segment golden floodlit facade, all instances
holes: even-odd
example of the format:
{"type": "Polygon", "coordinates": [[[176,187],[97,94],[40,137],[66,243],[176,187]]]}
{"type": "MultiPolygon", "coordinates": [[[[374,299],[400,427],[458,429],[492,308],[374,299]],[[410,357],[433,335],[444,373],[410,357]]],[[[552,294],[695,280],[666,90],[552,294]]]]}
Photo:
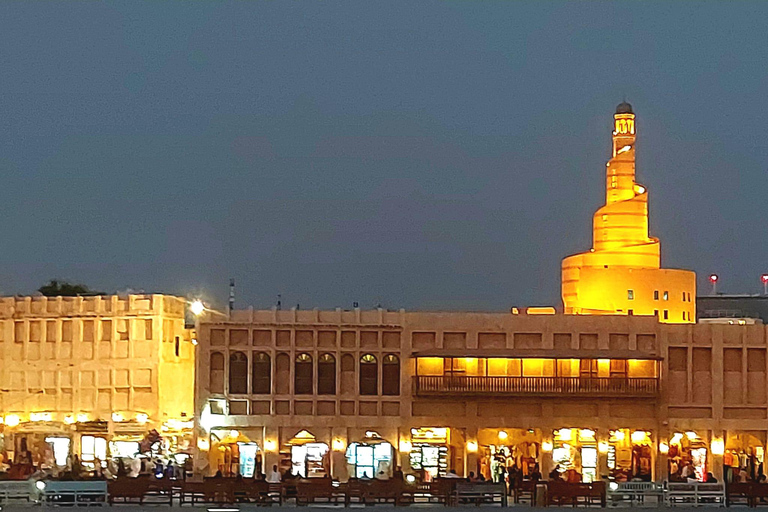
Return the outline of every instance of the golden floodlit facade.
{"type": "Polygon", "coordinates": [[[696,318],[695,304],[696,292],[695,273],[691,271],[661,268],[659,239],[648,236],[648,190],[635,181],[635,146],[637,131],[635,116],[630,105],[625,102],[619,105],[614,116],[613,145],[612,157],[606,166],[606,203],[593,214],[593,246],[590,251],[569,256],[562,262],[562,296],[566,314],[593,315],[656,315],[661,323],[694,323],[696,318]]]}
{"type": "Polygon", "coordinates": [[[395,467],[426,480],[453,470],[463,476],[472,471],[496,479],[503,465],[515,465],[524,472],[576,469],[585,481],[609,477],[658,481],[671,477],[690,461],[700,480],[710,471],[720,479],[728,467],[754,472],[763,464],[768,431],[768,332],[763,324],[665,324],[650,316],[534,314],[523,309],[508,313],[418,312],[375,310],[271,310],[234,310],[228,318],[204,318],[199,327],[195,411],[198,418],[196,472],[203,475],[240,473],[249,476],[278,464],[279,469],[310,477],[332,476],[344,480],[352,476],[390,475],[395,467]]]}
{"type": "Polygon", "coordinates": [[[186,299],[167,295],[114,295],[77,297],[0,297],[0,454],[14,461],[28,450],[36,465],[48,467],[65,464],[68,457],[76,453],[86,465],[111,457],[131,457],[136,455],[141,442],[161,442],[167,450],[190,450],[193,414],[194,349],[191,330],[185,328],[186,299]]]}

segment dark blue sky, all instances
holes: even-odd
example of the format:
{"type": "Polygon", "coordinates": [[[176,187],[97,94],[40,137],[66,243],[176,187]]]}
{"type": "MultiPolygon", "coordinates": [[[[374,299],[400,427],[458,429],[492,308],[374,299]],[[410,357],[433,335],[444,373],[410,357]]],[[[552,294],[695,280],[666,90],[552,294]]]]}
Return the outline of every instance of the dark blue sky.
{"type": "Polygon", "coordinates": [[[382,306],[415,309],[506,309],[512,305],[559,304],[560,258],[591,246],[591,213],[602,204],[613,108],[626,96],[638,115],[638,179],[650,189],[652,234],[661,238],[663,265],[694,269],[704,290],[707,273],[718,271],[723,292],[758,292],[760,272],[768,272],[768,150],[766,143],[768,72],[768,2],[460,2],[0,2],[0,293],[30,293],[50,277],[68,278],[107,291],[131,289],[206,296],[223,303],[229,276],[238,279],[238,305],[270,306],[281,292],[286,306],[317,307],[382,306]]]}

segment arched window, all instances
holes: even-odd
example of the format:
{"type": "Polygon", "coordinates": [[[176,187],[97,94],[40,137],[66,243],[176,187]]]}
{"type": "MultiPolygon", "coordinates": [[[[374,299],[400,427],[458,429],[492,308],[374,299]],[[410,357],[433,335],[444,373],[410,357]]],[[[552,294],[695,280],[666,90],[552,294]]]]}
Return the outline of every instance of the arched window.
{"type": "Polygon", "coordinates": [[[230,354],[229,367],[229,394],[247,394],[247,388],[248,361],[246,354],[242,352],[233,352],[230,354]]]}
{"type": "Polygon", "coordinates": [[[268,353],[262,352],[254,352],[253,355],[252,378],[252,394],[271,394],[271,359],[268,353]]]}
{"type": "Polygon", "coordinates": [[[360,360],[359,387],[360,395],[378,395],[378,364],[375,356],[371,354],[364,354],[360,360]]]}
{"type": "Polygon", "coordinates": [[[318,382],[317,389],[317,393],[323,395],[336,395],[336,358],[331,354],[326,353],[326,354],[321,355],[318,361],[318,374],[317,378],[318,382]]]}
{"type": "Polygon", "coordinates": [[[384,356],[382,368],[382,395],[400,395],[400,360],[394,353],[384,356]]]}
{"type": "Polygon", "coordinates": [[[313,394],[313,366],[312,357],[306,353],[302,353],[297,356],[295,361],[294,376],[294,390],[295,394],[313,394]]]}
{"type": "Polygon", "coordinates": [[[224,354],[217,352],[210,353],[210,378],[209,385],[211,393],[224,393],[224,381],[225,361],[224,354]]]}

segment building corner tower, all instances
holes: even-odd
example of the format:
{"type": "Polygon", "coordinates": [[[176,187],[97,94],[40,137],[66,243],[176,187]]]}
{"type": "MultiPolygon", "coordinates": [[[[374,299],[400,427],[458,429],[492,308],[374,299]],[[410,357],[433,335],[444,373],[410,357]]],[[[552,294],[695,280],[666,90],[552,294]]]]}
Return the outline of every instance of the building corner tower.
{"type": "Polygon", "coordinates": [[[659,239],[648,236],[648,190],[635,181],[635,152],[636,132],[635,115],[630,104],[623,102],[617,106],[614,121],[612,156],[606,167],[606,204],[597,210],[593,218],[593,248],[588,252],[567,256],[562,263],[562,297],[566,314],[597,315],[655,315],[664,323],[695,323],[696,278],[693,271],[661,268],[659,239]]]}

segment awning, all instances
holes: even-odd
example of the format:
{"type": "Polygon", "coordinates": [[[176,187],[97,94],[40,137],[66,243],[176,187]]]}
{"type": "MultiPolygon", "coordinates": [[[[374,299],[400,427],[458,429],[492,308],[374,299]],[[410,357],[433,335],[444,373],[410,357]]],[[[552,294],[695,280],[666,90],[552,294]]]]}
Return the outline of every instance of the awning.
{"type": "Polygon", "coordinates": [[[624,350],[590,350],[566,349],[434,349],[425,350],[412,352],[412,357],[467,358],[480,358],[543,359],[602,359],[625,360],[635,359],[640,360],[664,360],[661,356],[653,355],[638,351],[624,350]]]}

